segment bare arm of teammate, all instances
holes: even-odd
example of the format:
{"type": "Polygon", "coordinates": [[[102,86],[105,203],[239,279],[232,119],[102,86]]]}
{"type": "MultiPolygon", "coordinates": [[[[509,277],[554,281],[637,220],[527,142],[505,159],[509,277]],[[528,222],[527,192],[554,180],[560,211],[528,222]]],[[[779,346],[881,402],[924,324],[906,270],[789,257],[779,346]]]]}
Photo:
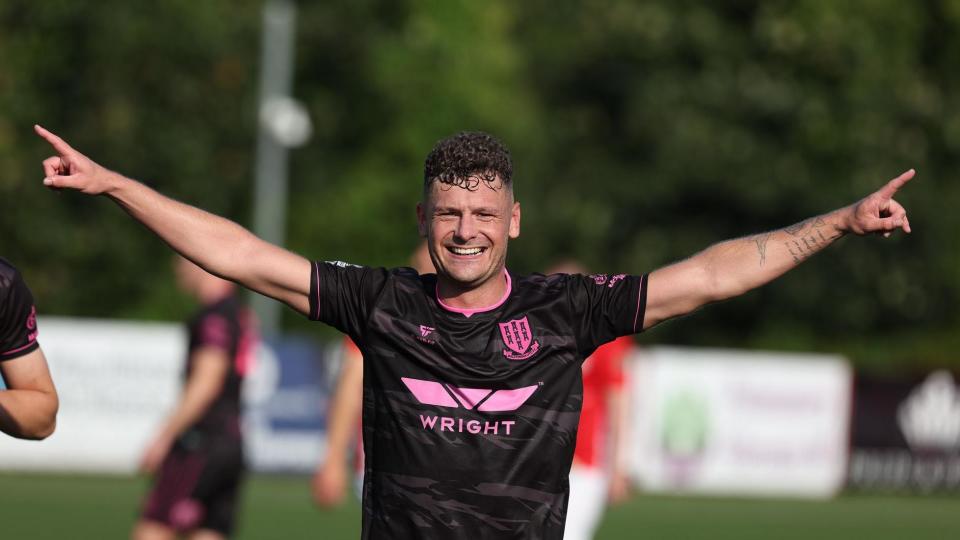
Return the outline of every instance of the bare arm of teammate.
{"type": "Polygon", "coordinates": [[[322,507],[330,507],[340,504],[345,496],[350,475],[348,459],[352,437],[357,427],[362,405],[363,377],[363,358],[358,352],[346,353],[329,412],[326,455],[323,463],[318,467],[313,479],[312,488],[315,502],[322,507]]]}
{"type": "Polygon", "coordinates": [[[607,391],[607,399],[609,414],[609,443],[611,450],[611,461],[610,480],[607,493],[609,502],[614,504],[622,502],[628,498],[630,491],[629,479],[627,475],[626,456],[628,442],[625,436],[628,430],[626,424],[628,416],[627,411],[627,397],[625,388],[612,388],[607,391]]]}
{"type": "Polygon", "coordinates": [[[734,297],[772,281],[848,233],[863,235],[874,233],[888,236],[898,228],[907,233],[911,232],[905,209],[893,198],[894,194],[914,176],[915,172],[912,168],[891,181],[877,191],[854,204],[782,229],[752,236],[718,243],[687,259],[652,272],[648,279],[648,292],[644,328],[648,328],[664,320],[689,313],[706,304],[734,297]]]}
{"type": "Polygon", "coordinates": [[[197,349],[193,354],[192,363],[193,367],[177,405],[143,455],[141,462],[141,470],[152,474],[157,469],[169,451],[175,439],[201,418],[222,388],[230,366],[229,357],[223,349],[207,346],[197,349]]]}
{"type": "Polygon", "coordinates": [[[102,167],[71,147],[58,136],[39,126],[34,130],[51,145],[57,154],[43,161],[44,185],[54,189],[70,189],[93,195],[107,195],[132,216],[154,232],[173,249],[210,273],[238,283],[250,289],[278,300],[305,314],[309,312],[310,263],[305,258],[262,240],[236,223],[166,197],[142,184],[102,167]]]}
{"type": "Polygon", "coordinates": [[[0,431],[18,438],[39,440],[47,437],[54,432],[59,404],[58,396],[49,372],[44,354],[40,348],[20,357],[0,363],[0,372],[9,390],[0,391],[0,431]]]}

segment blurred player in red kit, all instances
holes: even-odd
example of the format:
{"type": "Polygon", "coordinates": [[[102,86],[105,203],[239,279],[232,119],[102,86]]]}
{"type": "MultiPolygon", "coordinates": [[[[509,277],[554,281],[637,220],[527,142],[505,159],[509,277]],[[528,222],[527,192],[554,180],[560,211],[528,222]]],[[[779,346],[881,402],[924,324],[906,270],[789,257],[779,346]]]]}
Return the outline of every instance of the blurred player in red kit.
{"type": "MultiPolygon", "coordinates": [[[[627,400],[623,363],[635,349],[629,337],[623,336],[601,346],[585,360],[582,367],[583,377],[583,396],[573,462],[569,476],[570,494],[563,540],[588,540],[592,538],[602,518],[607,503],[621,502],[628,496],[629,488],[624,465],[623,448],[627,400]]],[[[582,265],[574,261],[565,261],[549,270],[547,274],[589,274],[582,265]]]]}

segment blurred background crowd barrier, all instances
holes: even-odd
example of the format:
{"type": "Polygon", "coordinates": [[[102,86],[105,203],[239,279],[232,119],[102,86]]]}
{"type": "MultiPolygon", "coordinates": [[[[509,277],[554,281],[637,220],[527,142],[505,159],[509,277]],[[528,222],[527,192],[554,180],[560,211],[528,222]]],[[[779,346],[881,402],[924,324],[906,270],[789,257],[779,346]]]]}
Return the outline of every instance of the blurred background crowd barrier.
{"type": "MultiPolygon", "coordinates": [[[[631,475],[638,490],[653,493],[828,498],[847,488],[863,492],[960,493],[960,390],[950,371],[937,371],[917,376],[883,377],[854,373],[847,359],[833,355],[670,347],[638,348],[629,360],[630,418],[626,440],[631,475]]],[[[134,473],[142,451],[178,394],[186,336],[180,325],[42,317],[43,346],[62,397],[58,431],[43,444],[0,438],[0,470],[47,472],[134,473]]],[[[299,337],[262,343],[244,390],[248,458],[253,469],[262,472],[309,473],[323,460],[326,408],[340,359],[339,344],[322,347],[299,337]]]]}
{"type": "MultiPolygon", "coordinates": [[[[16,470],[131,474],[136,472],[143,450],[179,397],[186,346],[186,330],[178,324],[41,317],[42,344],[60,395],[61,406],[56,433],[41,444],[0,437],[0,470],[16,470]]],[[[289,337],[260,344],[253,369],[244,383],[245,425],[248,462],[257,471],[303,472],[312,470],[323,455],[324,433],[331,374],[337,370],[338,346],[324,348],[301,338],[289,337]]]]}
{"type": "Polygon", "coordinates": [[[846,360],[835,356],[699,349],[655,348],[643,351],[634,366],[632,382],[634,429],[631,450],[638,485],[655,492],[740,495],[829,497],[843,489],[849,437],[852,373],[846,360]]]}

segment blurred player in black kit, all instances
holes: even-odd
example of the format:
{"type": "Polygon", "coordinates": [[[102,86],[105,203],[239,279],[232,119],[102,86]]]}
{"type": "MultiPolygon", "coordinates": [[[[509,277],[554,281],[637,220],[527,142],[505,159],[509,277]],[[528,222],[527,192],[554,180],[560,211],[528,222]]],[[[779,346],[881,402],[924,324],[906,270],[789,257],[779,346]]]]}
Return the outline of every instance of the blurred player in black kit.
{"type": "Polygon", "coordinates": [[[44,439],[54,432],[59,404],[58,396],[43,353],[37,341],[38,332],[33,297],[17,269],[4,259],[0,257],[0,375],[7,389],[0,391],[0,431],[14,437],[26,439],[44,439]]]}
{"type": "Polygon", "coordinates": [[[188,354],[184,375],[184,389],[174,409],[144,453],[141,464],[142,471],[157,474],[132,537],[136,540],[161,540],[182,535],[193,540],[211,540],[227,538],[233,531],[238,494],[245,471],[241,430],[241,383],[251,364],[254,341],[249,313],[238,300],[233,283],[209,274],[185,259],[177,257],[175,262],[178,285],[203,305],[188,325],[188,354]]]}

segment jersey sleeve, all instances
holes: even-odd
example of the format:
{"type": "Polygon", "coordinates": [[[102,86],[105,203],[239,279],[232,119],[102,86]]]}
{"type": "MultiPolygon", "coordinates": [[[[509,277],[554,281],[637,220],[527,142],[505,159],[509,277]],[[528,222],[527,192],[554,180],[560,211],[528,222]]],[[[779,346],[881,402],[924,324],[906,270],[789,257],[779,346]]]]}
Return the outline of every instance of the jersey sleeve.
{"type": "Polygon", "coordinates": [[[639,275],[618,274],[614,275],[601,274],[585,275],[574,274],[568,276],[566,286],[573,316],[573,327],[580,350],[585,358],[591,354],[600,346],[621,336],[642,332],[646,304],[647,284],[647,274],[639,275]]]}
{"type": "Polygon", "coordinates": [[[230,351],[232,342],[234,338],[232,330],[226,317],[222,314],[215,312],[209,312],[199,322],[197,328],[196,347],[210,347],[226,351],[230,351]]]}
{"type": "Polygon", "coordinates": [[[389,275],[387,270],[380,268],[376,269],[349,264],[338,261],[330,262],[318,262],[312,262],[309,319],[324,322],[355,339],[362,338],[373,306],[386,285],[389,275]]]}
{"type": "Polygon", "coordinates": [[[32,295],[19,273],[15,271],[6,291],[0,290],[0,332],[0,361],[8,360],[22,356],[36,350],[39,346],[37,342],[38,332],[36,322],[36,314],[32,295]]]}

